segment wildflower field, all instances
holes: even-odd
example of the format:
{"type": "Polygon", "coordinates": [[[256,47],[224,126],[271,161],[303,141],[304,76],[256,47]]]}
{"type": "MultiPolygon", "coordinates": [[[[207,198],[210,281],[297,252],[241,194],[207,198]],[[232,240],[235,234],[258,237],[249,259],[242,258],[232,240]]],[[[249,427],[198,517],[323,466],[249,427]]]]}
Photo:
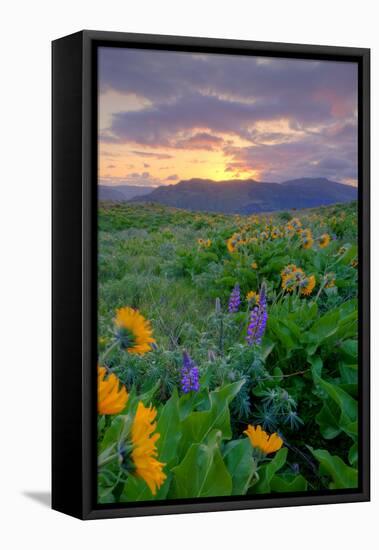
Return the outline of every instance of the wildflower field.
{"type": "Polygon", "coordinates": [[[355,202],[313,209],[246,216],[197,213],[151,204],[125,203],[103,203],[99,204],[98,401],[98,502],[105,503],[312,491],[354,488],[358,486],[357,297],[357,206],[355,202]]]}

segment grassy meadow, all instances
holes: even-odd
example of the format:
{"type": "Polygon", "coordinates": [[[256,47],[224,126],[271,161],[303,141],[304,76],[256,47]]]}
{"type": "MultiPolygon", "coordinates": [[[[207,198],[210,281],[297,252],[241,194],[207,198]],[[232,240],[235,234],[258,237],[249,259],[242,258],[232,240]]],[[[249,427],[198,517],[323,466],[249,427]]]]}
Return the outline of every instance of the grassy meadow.
{"type": "Polygon", "coordinates": [[[246,216],[192,212],[151,204],[125,203],[103,203],[99,204],[98,309],[99,371],[99,405],[98,428],[99,444],[98,501],[106,503],[169,499],[345,489],[357,486],[358,441],[357,394],[357,203],[317,208],[246,216]]]}

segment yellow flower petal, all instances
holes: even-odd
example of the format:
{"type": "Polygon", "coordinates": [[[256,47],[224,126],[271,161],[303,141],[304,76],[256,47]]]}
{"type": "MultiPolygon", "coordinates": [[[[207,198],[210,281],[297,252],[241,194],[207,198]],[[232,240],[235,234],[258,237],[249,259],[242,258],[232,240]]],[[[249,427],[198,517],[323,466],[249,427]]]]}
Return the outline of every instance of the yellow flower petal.
{"type": "Polygon", "coordinates": [[[118,377],[113,373],[108,376],[105,368],[98,366],[98,414],[118,414],[124,409],[128,400],[128,394],[124,385],[120,383],[118,377]]]}
{"type": "Polygon", "coordinates": [[[256,426],[248,425],[248,429],[243,432],[248,436],[252,446],[260,450],[265,454],[269,454],[275,452],[281,448],[283,444],[283,441],[278,434],[274,433],[269,436],[262,428],[260,425],[256,426]]]}

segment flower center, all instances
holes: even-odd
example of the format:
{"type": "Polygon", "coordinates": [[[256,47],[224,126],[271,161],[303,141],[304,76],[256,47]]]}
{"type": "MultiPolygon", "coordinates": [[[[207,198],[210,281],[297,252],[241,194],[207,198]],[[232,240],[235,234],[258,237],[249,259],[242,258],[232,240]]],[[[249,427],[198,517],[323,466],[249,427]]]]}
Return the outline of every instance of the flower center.
{"type": "Polygon", "coordinates": [[[128,329],[124,327],[119,327],[116,333],[116,337],[119,341],[120,345],[123,349],[128,349],[134,346],[135,344],[135,335],[128,329]]]}

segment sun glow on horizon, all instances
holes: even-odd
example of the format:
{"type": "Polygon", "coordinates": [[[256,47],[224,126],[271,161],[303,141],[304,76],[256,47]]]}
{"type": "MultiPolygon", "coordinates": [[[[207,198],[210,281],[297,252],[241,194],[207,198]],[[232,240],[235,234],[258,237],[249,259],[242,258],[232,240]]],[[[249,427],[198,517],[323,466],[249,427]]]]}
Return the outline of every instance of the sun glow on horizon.
{"type": "Polygon", "coordinates": [[[354,63],[311,62],[307,60],[278,60],[240,56],[236,59],[228,56],[171,52],[167,53],[128,49],[114,51],[102,47],[99,75],[99,138],[98,179],[104,185],[132,185],[153,187],[176,184],[182,180],[206,179],[218,182],[252,179],[256,181],[277,182],[308,177],[325,178],[353,186],[357,186],[357,71],[354,63]]]}

